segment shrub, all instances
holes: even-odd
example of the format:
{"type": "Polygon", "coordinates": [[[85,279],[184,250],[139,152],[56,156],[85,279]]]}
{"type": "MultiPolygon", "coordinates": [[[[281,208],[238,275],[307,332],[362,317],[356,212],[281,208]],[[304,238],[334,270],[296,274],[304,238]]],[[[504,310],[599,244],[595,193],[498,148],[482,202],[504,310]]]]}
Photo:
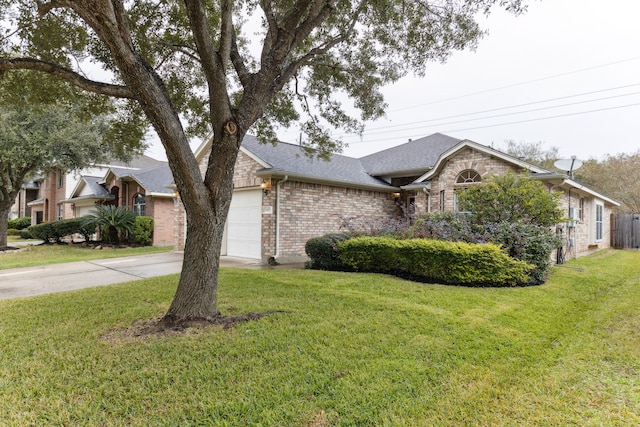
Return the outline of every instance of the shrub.
{"type": "Polygon", "coordinates": [[[31,226],[27,229],[32,238],[42,240],[46,243],[53,242],[59,240],[59,239],[55,232],[54,228],[50,222],[44,222],[39,224],[31,226]]]}
{"type": "Polygon", "coordinates": [[[134,212],[122,207],[118,207],[111,205],[101,205],[88,216],[95,219],[95,223],[101,230],[102,240],[117,243],[126,236],[126,233],[132,233],[134,227],[136,215],[134,212]]]}
{"type": "Polygon", "coordinates": [[[13,228],[8,228],[7,231],[7,236],[16,236],[20,235],[20,230],[13,228]]]}
{"type": "Polygon", "coordinates": [[[31,238],[39,239],[48,242],[59,242],[62,238],[76,234],[82,234],[86,241],[90,241],[90,237],[95,231],[95,225],[88,221],[86,217],[82,217],[50,222],[46,222],[33,226],[21,231],[21,237],[26,239],[31,238]]]}
{"type": "Polygon", "coordinates": [[[491,241],[502,246],[504,251],[511,257],[524,261],[535,266],[535,268],[530,274],[530,279],[527,284],[534,285],[541,284],[545,281],[551,270],[552,262],[550,257],[553,250],[560,246],[561,242],[559,237],[549,228],[533,224],[519,223],[503,222],[498,224],[486,224],[487,229],[491,231],[491,241]]]}
{"type": "Polygon", "coordinates": [[[513,286],[525,284],[529,281],[529,273],[534,267],[523,261],[514,259],[502,252],[499,246],[492,244],[472,244],[461,242],[449,242],[436,240],[418,239],[401,240],[385,237],[369,237],[361,236],[339,243],[339,251],[342,262],[356,270],[390,273],[426,281],[448,284],[471,286],[513,286]]]}
{"type": "Polygon", "coordinates": [[[485,243],[490,241],[490,237],[484,228],[470,221],[467,215],[449,211],[424,214],[418,217],[413,225],[407,230],[406,234],[408,238],[420,238],[453,241],[459,241],[471,243],[485,243]]]}
{"type": "Polygon", "coordinates": [[[355,233],[333,233],[310,239],[306,242],[305,249],[306,254],[309,256],[310,260],[305,264],[306,268],[322,270],[345,271],[351,270],[341,261],[338,249],[338,244],[353,237],[355,233]]]}
{"type": "Polygon", "coordinates": [[[8,228],[11,229],[15,229],[20,230],[28,228],[31,224],[31,217],[19,217],[21,218],[12,219],[8,221],[8,228]]]}
{"type": "Polygon", "coordinates": [[[144,216],[136,216],[133,230],[131,234],[131,237],[134,243],[142,245],[151,245],[152,241],[152,235],[154,227],[154,222],[152,217],[144,216]]]}
{"type": "Polygon", "coordinates": [[[31,233],[29,229],[30,228],[24,228],[26,229],[19,230],[19,234],[22,239],[30,239],[34,238],[31,233]]]}

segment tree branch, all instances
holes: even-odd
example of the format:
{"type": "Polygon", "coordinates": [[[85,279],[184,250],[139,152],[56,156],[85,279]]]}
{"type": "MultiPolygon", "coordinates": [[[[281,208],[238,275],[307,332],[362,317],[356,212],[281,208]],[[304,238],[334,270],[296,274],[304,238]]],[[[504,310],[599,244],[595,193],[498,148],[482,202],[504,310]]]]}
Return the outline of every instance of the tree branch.
{"type": "Polygon", "coordinates": [[[84,90],[94,93],[118,98],[137,99],[136,95],[126,86],[110,84],[91,80],[86,78],[74,71],[50,62],[29,58],[14,58],[10,59],[0,59],[0,73],[4,71],[21,69],[24,70],[32,70],[50,74],[63,79],[76,86],[84,90]]]}
{"type": "Polygon", "coordinates": [[[232,15],[233,9],[233,0],[222,0],[221,11],[221,29],[219,47],[219,53],[223,68],[225,70],[230,60],[230,56],[231,48],[235,34],[233,26],[233,19],[232,15]]]}
{"type": "Polygon", "coordinates": [[[251,83],[251,74],[247,68],[241,55],[237,43],[237,39],[234,30],[231,44],[230,57],[235,70],[242,85],[246,89],[251,83]]]}

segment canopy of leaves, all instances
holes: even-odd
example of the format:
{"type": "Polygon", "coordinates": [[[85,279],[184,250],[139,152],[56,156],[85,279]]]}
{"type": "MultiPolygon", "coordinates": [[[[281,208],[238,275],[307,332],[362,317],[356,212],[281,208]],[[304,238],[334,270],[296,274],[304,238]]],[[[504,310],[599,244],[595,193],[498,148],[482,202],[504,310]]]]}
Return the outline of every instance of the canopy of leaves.
{"type": "Polygon", "coordinates": [[[549,227],[559,223],[564,217],[559,203],[560,193],[547,191],[542,183],[527,176],[509,173],[504,175],[493,175],[480,184],[472,186],[458,193],[458,201],[460,209],[464,211],[470,211],[477,221],[481,223],[500,223],[505,221],[514,223],[519,222],[549,227]]]}
{"type": "Polygon", "coordinates": [[[583,166],[575,172],[575,178],[588,186],[621,203],[621,206],[617,209],[623,213],[640,213],[640,150],[639,152],[628,154],[620,154],[613,156],[607,156],[604,160],[600,161],[594,159],[584,162],[583,166]]]}
{"type": "MultiPolygon", "coordinates": [[[[210,130],[211,116],[217,114],[211,103],[227,103],[247,115],[247,121],[264,140],[275,140],[275,128],[299,122],[306,135],[306,145],[328,152],[340,149],[341,143],[330,137],[329,128],[342,128],[350,132],[360,132],[363,121],[380,117],[385,106],[380,88],[409,73],[424,75],[429,62],[446,60],[453,51],[474,48],[484,33],[476,21],[477,14],[488,13],[494,3],[516,13],[524,9],[520,0],[355,1],[265,0],[220,1],[204,0],[200,3],[213,43],[228,67],[225,79],[229,98],[212,98],[211,75],[207,76],[206,63],[212,58],[203,58],[184,4],[196,2],[141,0],[103,0],[116,10],[123,9],[128,21],[128,30],[137,52],[162,80],[176,109],[187,122],[189,135],[202,135],[210,130]],[[347,96],[354,102],[345,105],[347,96]]],[[[77,80],[97,65],[111,73],[111,83],[122,84],[123,78],[105,41],[91,29],[84,14],[94,6],[85,1],[66,1],[0,0],[0,17],[4,30],[0,37],[0,58],[34,58],[55,65],[57,75],[77,80]],[[70,70],[78,74],[71,77],[62,70],[70,70]]],[[[141,126],[145,124],[139,108],[132,101],[136,95],[122,90],[121,119],[141,126]]]]}
{"type": "Polygon", "coordinates": [[[7,207],[11,205],[24,180],[38,173],[47,173],[55,167],[65,170],[73,170],[88,166],[92,162],[99,161],[108,157],[114,157],[125,160],[132,154],[131,150],[121,145],[105,140],[105,135],[109,134],[106,120],[99,117],[87,117],[80,106],[62,102],[50,104],[6,103],[0,102],[0,207],[7,207]]]}
{"type": "Polygon", "coordinates": [[[548,149],[544,149],[543,142],[532,143],[524,142],[516,142],[513,140],[508,140],[506,143],[506,147],[501,150],[512,156],[549,170],[555,170],[553,164],[559,157],[559,148],[554,146],[548,149]]]}

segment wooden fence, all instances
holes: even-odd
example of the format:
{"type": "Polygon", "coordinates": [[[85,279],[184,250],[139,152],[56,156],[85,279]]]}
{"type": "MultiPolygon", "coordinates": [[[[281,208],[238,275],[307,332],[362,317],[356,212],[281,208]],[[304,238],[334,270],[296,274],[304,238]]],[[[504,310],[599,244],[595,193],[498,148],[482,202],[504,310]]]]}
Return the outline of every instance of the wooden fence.
{"type": "Polygon", "coordinates": [[[612,247],[620,249],[640,249],[640,214],[616,214],[611,217],[612,231],[612,247]]]}

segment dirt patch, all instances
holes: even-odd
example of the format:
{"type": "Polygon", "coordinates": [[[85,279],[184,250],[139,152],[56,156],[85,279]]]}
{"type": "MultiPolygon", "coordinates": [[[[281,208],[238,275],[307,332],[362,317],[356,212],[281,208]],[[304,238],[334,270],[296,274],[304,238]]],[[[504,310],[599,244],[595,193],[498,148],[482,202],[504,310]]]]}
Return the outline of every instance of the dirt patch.
{"type": "Polygon", "coordinates": [[[121,344],[147,341],[152,338],[157,337],[169,337],[187,335],[196,333],[200,330],[213,327],[221,327],[225,329],[231,328],[238,324],[250,321],[258,320],[265,316],[278,313],[286,313],[286,311],[270,311],[266,312],[254,312],[246,313],[234,316],[219,316],[210,321],[200,321],[184,322],[178,325],[167,326],[161,323],[161,318],[135,321],[130,327],[109,329],[102,337],[102,340],[108,343],[115,344],[121,344]]]}
{"type": "Polygon", "coordinates": [[[20,249],[21,248],[9,246],[0,246],[0,253],[15,251],[20,249]]]}

